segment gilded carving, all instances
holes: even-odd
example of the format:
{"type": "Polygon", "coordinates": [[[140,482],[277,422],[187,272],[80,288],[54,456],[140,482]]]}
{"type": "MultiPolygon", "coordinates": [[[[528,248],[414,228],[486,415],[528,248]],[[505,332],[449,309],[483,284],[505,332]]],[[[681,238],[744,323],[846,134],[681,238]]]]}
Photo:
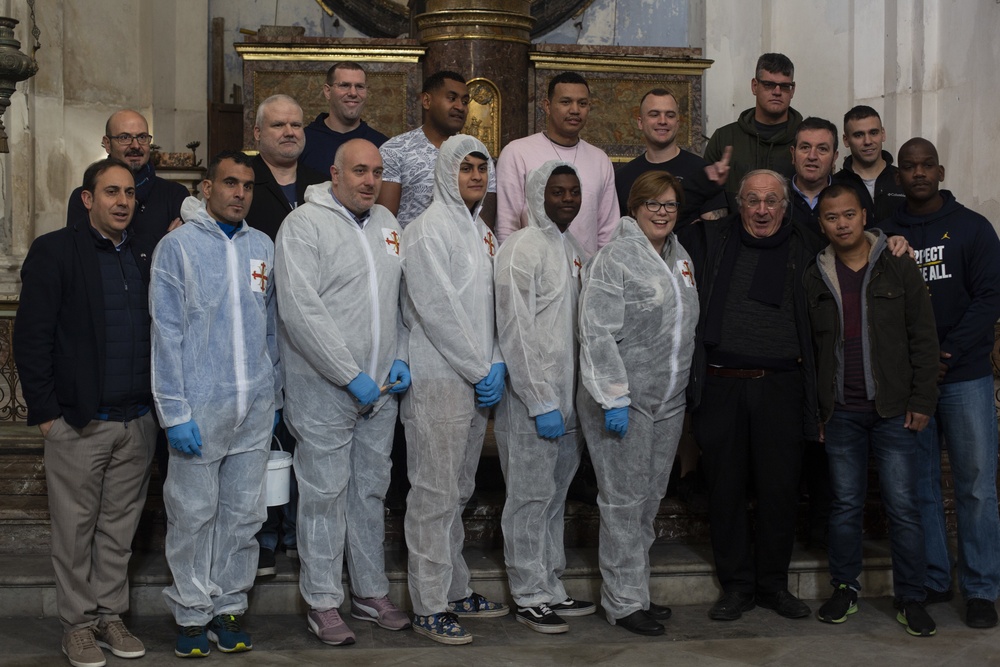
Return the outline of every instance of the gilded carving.
{"type": "Polygon", "coordinates": [[[492,156],[499,155],[499,145],[501,109],[501,95],[497,86],[491,81],[485,78],[475,78],[468,82],[470,98],[466,123],[462,132],[474,136],[484,143],[492,156]]]}

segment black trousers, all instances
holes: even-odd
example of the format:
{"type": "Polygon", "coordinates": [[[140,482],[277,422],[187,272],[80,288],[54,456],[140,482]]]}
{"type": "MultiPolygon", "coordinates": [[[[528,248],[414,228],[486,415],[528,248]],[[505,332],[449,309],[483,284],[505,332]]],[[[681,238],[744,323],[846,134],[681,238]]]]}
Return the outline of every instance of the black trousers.
{"type": "Polygon", "coordinates": [[[793,371],[770,374],[758,379],[707,377],[700,406],[693,414],[694,435],[702,453],[702,462],[709,491],[710,533],[718,580],[725,592],[772,593],[787,589],[789,565],[794,542],[803,446],[803,386],[800,372],[793,371]],[[756,529],[751,531],[748,503],[752,493],[756,498],[756,529]]]}

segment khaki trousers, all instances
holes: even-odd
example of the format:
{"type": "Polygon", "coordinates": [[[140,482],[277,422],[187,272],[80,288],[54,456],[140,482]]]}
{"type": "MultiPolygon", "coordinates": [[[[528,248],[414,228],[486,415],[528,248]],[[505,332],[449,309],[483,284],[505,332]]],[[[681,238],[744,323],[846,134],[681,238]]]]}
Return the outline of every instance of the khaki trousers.
{"type": "Polygon", "coordinates": [[[45,439],[44,457],[52,535],[52,558],[56,580],[56,601],[60,618],[66,630],[92,625],[102,617],[116,618],[130,607],[127,571],[132,542],[146,498],[151,463],[154,455],[157,426],[151,412],[128,423],[93,420],[81,429],[71,426],[61,417],[54,422],[45,439]]]}

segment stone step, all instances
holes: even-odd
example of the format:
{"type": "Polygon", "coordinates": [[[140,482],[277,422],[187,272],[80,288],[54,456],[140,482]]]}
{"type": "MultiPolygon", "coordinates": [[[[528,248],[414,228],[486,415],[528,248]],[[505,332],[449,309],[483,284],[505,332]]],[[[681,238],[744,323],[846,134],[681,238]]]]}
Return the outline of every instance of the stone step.
{"type": "MultiPolygon", "coordinates": [[[[708,604],[721,594],[714,575],[710,548],[706,545],[673,544],[654,545],[650,553],[651,575],[651,596],[655,600],[677,605],[708,604]]],[[[0,608],[5,616],[56,616],[54,576],[48,556],[0,555],[0,608]]],[[[307,610],[298,589],[298,562],[278,553],[276,575],[260,579],[250,593],[249,614],[305,614],[307,610]]],[[[170,583],[171,577],[163,553],[135,553],[130,568],[131,614],[141,616],[167,614],[161,590],[170,583]]],[[[796,548],[790,568],[789,590],[803,599],[823,599],[830,593],[826,554],[796,548]]],[[[488,597],[510,600],[502,550],[473,548],[464,551],[471,572],[473,589],[488,597]]],[[[601,579],[596,548],[567,548],[567,565],[563,578],[570,595],[584,599],[599,600],[601,579]]],[[[889,544],[883,540],[866,540],[864,546],[864,570],[861,577],[862,595],[869,597],[892,595],[889,544]]],[[[390,595],[402,608],[411,608],[407,586],[405,551],[394,549],[386,553],[386,566],[390,584],[390,595]]]]}

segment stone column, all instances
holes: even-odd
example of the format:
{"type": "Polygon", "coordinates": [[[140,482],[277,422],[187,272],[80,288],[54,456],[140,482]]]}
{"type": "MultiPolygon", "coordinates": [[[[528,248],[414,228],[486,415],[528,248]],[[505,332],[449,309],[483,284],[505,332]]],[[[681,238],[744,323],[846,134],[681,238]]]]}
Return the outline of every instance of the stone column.
{"type": "Polygon", "coordinates": [[[446,68],[467,76],[472,100],[464,132],[479,137],[494,156],[510,141],[528,134],[528,83],[530,32],[533,22],[530,0],[427,0],[425,12],[416,16],[417,38],[427,49],[423,64],[424,77],[446,68]]]}

